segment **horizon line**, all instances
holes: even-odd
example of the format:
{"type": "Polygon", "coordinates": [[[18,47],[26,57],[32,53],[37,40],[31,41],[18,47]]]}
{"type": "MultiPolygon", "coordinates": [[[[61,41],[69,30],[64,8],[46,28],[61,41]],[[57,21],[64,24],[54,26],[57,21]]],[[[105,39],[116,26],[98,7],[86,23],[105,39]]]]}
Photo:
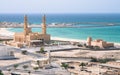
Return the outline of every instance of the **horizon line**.
{"type": "Polygon", "coordinates": [[[115,13],[114,11],[114,13],[110,12],[108,12],[102,13],[104,12],[100,13],[96,13],[95,12],[91,13],[0,13],[1,14],[120,14],[120,12],[115,13]]]}

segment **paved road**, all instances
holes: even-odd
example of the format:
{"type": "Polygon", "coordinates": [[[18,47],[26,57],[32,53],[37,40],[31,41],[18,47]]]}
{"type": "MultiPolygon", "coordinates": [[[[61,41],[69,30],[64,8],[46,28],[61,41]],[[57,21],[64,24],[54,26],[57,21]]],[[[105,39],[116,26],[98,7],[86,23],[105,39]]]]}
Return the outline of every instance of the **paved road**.
{"type": "Polygon", "coordinates": [[[51,56],[51,58],[55,58],[68,60],[76,60],[80,61],[78,60],[82,61],[80,60],[86,61],[90,61],[91,59],[92,58],[80,57],[68,57],[56,56],[51,56]]]}

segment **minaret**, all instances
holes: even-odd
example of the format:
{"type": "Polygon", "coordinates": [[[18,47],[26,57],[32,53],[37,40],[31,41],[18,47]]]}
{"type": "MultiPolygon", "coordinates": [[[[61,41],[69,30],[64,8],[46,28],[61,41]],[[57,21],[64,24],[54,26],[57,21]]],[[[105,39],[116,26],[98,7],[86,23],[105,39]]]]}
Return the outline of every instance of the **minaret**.
{"type": "Polygon", "coordinates": [[[25,15],[24,18],[24,34],[27,35],[27,27],[28,29],[27,22],[27,15],[25,15]]]}
{"type": "Polygon", "coordinates": [[[46,16],[44,15],[42,19],[42,34],[46,34],[46,16]]]}

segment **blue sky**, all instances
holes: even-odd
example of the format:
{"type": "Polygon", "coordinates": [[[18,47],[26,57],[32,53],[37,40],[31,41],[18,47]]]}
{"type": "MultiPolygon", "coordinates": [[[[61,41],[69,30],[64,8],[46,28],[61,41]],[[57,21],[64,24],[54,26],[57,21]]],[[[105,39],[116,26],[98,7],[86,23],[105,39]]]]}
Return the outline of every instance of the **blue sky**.
{"type": "Polygon", "coordinates": [[[0,13],[120,13],[120,0],[0,0],[0,13]]]}

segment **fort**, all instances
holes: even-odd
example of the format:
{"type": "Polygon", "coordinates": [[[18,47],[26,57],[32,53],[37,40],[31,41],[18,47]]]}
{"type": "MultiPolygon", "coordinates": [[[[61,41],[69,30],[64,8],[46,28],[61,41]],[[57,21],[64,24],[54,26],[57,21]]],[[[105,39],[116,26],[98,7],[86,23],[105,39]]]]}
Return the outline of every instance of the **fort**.
{"type": "Polygon", "coordinates": [[[88,47],[92,46],[96,46],[102,49],[109,48],[110,47],[114,47],[114,43],[109,43],[101,39],[97,39],[93,41],[91,37],[88,37],[87,40],[87,46],[90,46],[88,47]]]}

